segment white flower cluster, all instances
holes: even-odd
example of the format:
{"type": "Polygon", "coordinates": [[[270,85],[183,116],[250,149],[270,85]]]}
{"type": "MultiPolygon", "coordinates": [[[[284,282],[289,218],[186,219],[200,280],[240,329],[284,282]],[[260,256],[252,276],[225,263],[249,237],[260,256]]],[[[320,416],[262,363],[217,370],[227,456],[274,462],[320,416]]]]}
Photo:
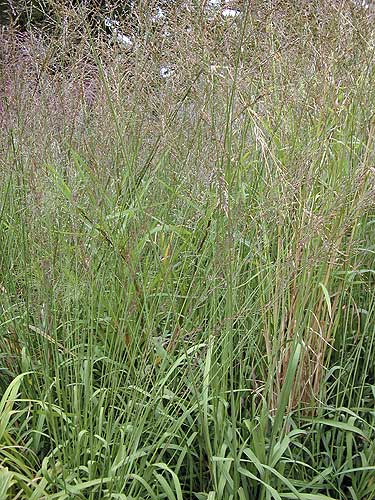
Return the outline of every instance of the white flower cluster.
{"type": "Polygon", "coordinates": [[[105,26],[111,29],[113,35],[116,40],[123,46],[128,49],[132,48],[134,44],[134,43],[130,37],[122,33],[119,28],[119,21],[111,19],[107,17],[105,19],[105,26]]]}
{"type": "Polygon", "coordinates": [[[169,78],[174,75],[174,71],[171,67],[167,66],[161,66],[160,71],[160,75],[161,77],[167,79],[165,78],[169,78]]]}
{"type": "Polygon", "coordinates": [[[230,6],[232,2],[229,0],[224,0],[224,2],[221,0],[209,0],[207,5],[209,9],[210,10],[214,9],[218,10],[221,9],[221,15],[226,18],[230,17],[234,18],[240,15],[241,11],[237,9],[230,7],[230,6]]]}

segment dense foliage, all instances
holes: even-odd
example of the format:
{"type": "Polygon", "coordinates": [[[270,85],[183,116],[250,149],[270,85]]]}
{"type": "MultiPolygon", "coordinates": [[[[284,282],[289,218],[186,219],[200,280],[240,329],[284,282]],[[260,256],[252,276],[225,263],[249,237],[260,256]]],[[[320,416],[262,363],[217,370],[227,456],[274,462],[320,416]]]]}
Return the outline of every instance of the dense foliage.
{"type": "Polygon", "coordinates": [[[343,2],[309,2],[303,10],[295,1],[274,5],[257,0],[241,14],[225,17],[222,10],[211,9],[206,16],[193,9],[148,24],[148,14],[137,11],[140,27],[131,50],[99,39],[79,10],[50,36],[37,30],[5,31],[1,34],[0,103],[0,339],[0,499],[282,500],[373,500],[375,496],[375,336],[374,257],[375,143],[374,26],[364,13],[343,2]]]}

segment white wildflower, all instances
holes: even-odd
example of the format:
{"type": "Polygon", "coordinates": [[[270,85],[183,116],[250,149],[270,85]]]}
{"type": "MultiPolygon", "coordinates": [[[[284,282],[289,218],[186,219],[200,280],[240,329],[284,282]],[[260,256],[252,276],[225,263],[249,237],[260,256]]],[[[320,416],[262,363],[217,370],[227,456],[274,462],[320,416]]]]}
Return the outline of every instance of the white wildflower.
{"type": "Polygon", "coordinates": [[[106,17],[105,20],[105,26],[107,27],[117,29],[115,28],[119,26],[119,21],[111,19],[112,18],[106,17]]]}
{"type": "Polygon", "coordinates": [[[172,77],[174,73],[174,70],[171,68],[167,66],[162,66],[160,69],[160,75],[161,77],[166,79],[172,77]]]}
{"type": "Polygon", "coordinates": [[[161,8],[162,7],[158,6],[157,11],[157,13],[151,18],[153,22],[157,22],[165,18],[165,14],[161,8]]]}
{"type": "Polygon", "coordinates": [[[222,16],[227,17],[236,17],[240,15],[242,13],[238,10],[229,8],[226,8],[222,10],[222,16]]]}
{"type": "Polygon", "coordinates": [[[120,32],[118,32],[116,36],[118,42],[122,44],[123,46],[127,48],[131,48],[133,46],[133,42],[131,38],[125,35],[120,32]]]}

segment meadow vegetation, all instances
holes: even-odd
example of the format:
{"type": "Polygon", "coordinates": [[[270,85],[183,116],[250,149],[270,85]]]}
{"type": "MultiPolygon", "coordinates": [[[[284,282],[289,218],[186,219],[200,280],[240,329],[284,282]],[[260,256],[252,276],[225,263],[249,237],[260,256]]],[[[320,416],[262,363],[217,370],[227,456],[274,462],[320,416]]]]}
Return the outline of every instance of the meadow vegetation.
{"type": "Polygon", "coordinates": [[[19,33],[10,27],[2,31],[0,43],[0,370],[0,499],[181,500],[373,500],[375,496],[375,150],[374,23],[350,2],[257,1],[246,4],[239,16],[225,18],[219,13],[203,12],[204,2],[174,11],[162,19],[150,21],[151,10],[137,12],[139,23],[131,49],[90,28],[81,9],[63,4],[66,22],[45,33],[41,28],[19,33]],[[159,76],[162,65],[171,69],[167,79],[159,76]]]}

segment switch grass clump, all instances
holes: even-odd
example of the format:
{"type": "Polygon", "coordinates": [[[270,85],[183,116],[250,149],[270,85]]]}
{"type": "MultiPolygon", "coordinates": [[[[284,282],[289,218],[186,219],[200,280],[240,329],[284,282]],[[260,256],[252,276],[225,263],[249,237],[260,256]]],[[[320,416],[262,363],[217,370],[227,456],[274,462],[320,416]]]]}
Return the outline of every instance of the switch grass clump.
{"type": "Polygon", "coordinates": [[[375,265],[375,113],[374,23],[361,9],[349,2],[254,2],[236,5],[236,16],[223,16],[219,8],[197,2],[155,16],[153,6],[134,6],[134,26],[119,20],[115,31],[133,39],[131,48],[90,25],[82,8],[61,4],[54,29],[32,28],[21,33],[10,26],[0,34],[0,167],[0,499],[281,500],[372,500],[375,496],[375,265]]]}

